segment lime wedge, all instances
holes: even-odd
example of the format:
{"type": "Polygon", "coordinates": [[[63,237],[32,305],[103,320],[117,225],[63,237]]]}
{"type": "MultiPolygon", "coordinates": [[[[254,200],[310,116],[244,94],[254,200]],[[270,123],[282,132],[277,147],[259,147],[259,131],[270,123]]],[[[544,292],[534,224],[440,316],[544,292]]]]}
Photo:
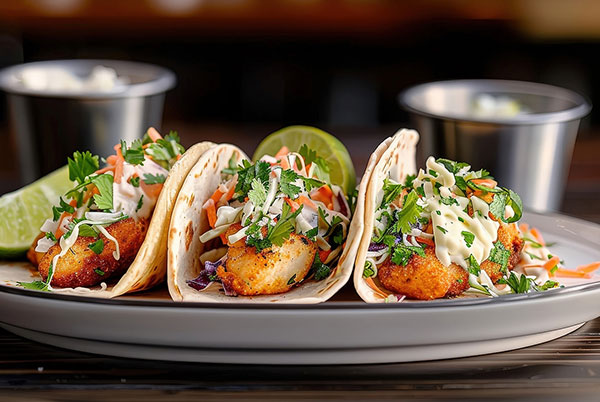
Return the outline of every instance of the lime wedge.
{"type": "Polygon", "coordinates": [[[345,146],[335,137],[317,128],[308,126],[289,126],[275,132],[266,137],[258,146],[253,157],[255,161],[266,155],[275,155],[284,145],[291,151],[298,151],[303,144],[316,151],[318,156],[323,158],[328,162],[330,169],[330,177],[332,183],[338,185],[348,194],[354,190],[356,183],[356,176],[353,163],[349,154],[345,146]]]}
{"type": "Polygon", "coordinates": [[[29,248],[36,237],[40,232],[40,228],[46,219],[52,216],[52,206],[58,203],[59,197],[74,186],[69,179],[67,165],[18,190],[0,197],[0,258],[16,257],[22,254],[29,248]]]}

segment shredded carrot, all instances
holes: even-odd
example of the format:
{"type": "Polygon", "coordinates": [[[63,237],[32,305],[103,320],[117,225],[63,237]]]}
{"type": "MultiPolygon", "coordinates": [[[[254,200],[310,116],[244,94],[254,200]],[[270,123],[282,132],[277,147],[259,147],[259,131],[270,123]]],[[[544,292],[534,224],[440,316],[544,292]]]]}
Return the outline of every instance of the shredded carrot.
{"type": "Polygon", "coordinates": [[[326,208],[332,209],[332,201],[333,193],[331,189],[328,185],[325,185],[314,191],[311,194],[311,198],[316,201],[320,201],[328,207],[326,208]]]}
{"type": "Polygon", "coordinates": [[[288,158],[281,158],[280,162],[281,168],[285,170],[290,168],[289,163],[287,159],[288,158]]]}
{"type": "Polygon", "coordinates": [[[426,244],[433,247],[434,246],[435,246],[434,242],[430,239],[425,238],[421,237],[415,237],[416,241],[420,243],[426,244]]]}
{"type": "Polygon", "coordinates": [[[121,179],[123,174],[123,168],[124,160],[120,147],[115,146],[117,159],[116,161],[114,173],[114,177],[113,181],[118,184],[121,183],[121,179]]]}
{"type": "Polygon", "coordinates": [[[228,191],[225,195],[225,201],[228,201],[232,199],[235,192],[236,183],[232,182],[231,185],[230,189],[228,191]]]}
{"type": "Polygon", "coordinates": [[[555,256],[553,257],[545,263],[543,264],[543,268],[547,270],[549,272],[556,266],[559,264],[560,260],[561,259],[557,256],[555,256]]]}
{"type": "Polygon", "coordinates": [[[554,275],[558,277],[583,278],[591,278],[591,274],[583,272],[561,268],[560,268],[555,271],[554,275]]]}
{"type": "Polygon", "coordinates": [[[225,234],[226,233],[221,233],[220,236],[220,238],[223,244],[226,245],[228,244],[228,240],[225,234]]]}
{"type": "Polygon", "coordinates": [[[115,155],[109,155],[106,160],[107,164],[111,165],[115,165],[116,164],[117,156],[115,155]]]}
{"type": "Polygon", "coordinates": [[[538,242],[539,243],[544,246],[546,244],[540,232],[535,228],[531,228],[530,232],[538,242]]]}
{"type": "Polygon", "coordinates": [[[300,208],[299,204],[287,197],[284,197],[285,200],[291,208],[293,212],[294,212],[300,208]]]}
{"type": "Polygon", "coordinates": [[[151,127],[147,130],[147,133],[152,141],[155,142],[158,140],[163,138],[160,134],[155,128],[151,127]]]}
{"type": "Polygon", "coordinates": [[[109,171],[113,171],[115,170],[115,166],[107,166],[103,168],[96,171],[95,170],[95,174],[99,174],[98,175],[105,173],[109,171]]]}
{"type": "Polygon", "coordinates": [[[289,150],[287,146],[282,146],[282,148],[276,153],[274,157],[277,159],[281,159],[284,156],[288,154],[289,154],[289,150]]]}
{"type": "Polygon", "coordinates": [[[215,204],[220,200],[224,193],[220,188],[219,186],[210,198],[214,203],[215,204]]]}
{"type": "Polygon", "coordinates": [[[489,192],[484,194],[484,192],[480,190],[477,190],[473,192],[472,195],[477,197],[481,199],[487,203],[491,203],[493,200],[494,194],[489,192]]]}
{"type": "Polygon", "coordinates": [[[150,185],[146,184],[143,180],[140,180],[140,186],[144,192],[145,193],[150,197],[155,198],[157,198],[162,190],[164,184],[163,183],[151,184],[150,185]]]}
{"type": "Polygon", "coordinates": [[[182,158],[182,154],[177,154],[176,159],[176,160],[180,160],[182,158]]]}
{"type": "Polygon", "coordinates": [[[216,220],[217,220],[215,204],[213,200],[209,199],[204,206],[205,211],[206,210],[209,223],[209,224],[213,229],[215,226],[216,220]]]}
{"type": "Polygon", "coordinates": [[[523,233],[527,232],[529,229],[529,225],[526,223],[521,223],[519,226],[520,231],[523,233]]]}
{"type": "Polygon", "coordinates": [[[383,299],[385,299],[388,295],[380,289],[377,286],[372,279],[373,278],[364,278],[368,286],[374,291],[377,296],[383,299]]]}
{"type": "Polygon", "coordinates": [[[331,250],[323,250],[319,249],[318,254],[319,252],[319,257],[321,262],[325,262],[330,254],[331,252],[331,250]]]}
{"type": "MultiPolygon", "coordinates": [[[[59,224],[56,231],[55,232],[55,236],[57,239],[61,237],[64,233],[60,227],[63,220],[65,218],[74,214],[69,212],[63,211],[58,221],[60,223],[59,224]]],[[[73,199],[69,202],[70,206],[75,208],[77,205],[77,200],[73,199]]]]}
{"type": "Polygon", "coordinates": [[[297,200],[299,204],[307,205],[309,207],[316,211],[318,209],[316,205],[314,204],[312,200],[311,200],[307,197],[303,195],[300,195],[297,200]]]}
{"type": "Polygon", "coordinates": [[[590,274],[599,269],[600,267],[600,262],[596,262],[588,264],[579,266],[576,269],[576,271],[590,274]]]}
{"type": "Polygon", "coordinates": [[[484,186],[490,188],[494,188],[497,186],[497,182],[495,180],[489,179],[472,179],[470,181],[477,185],[482,186],[484,186]]]}

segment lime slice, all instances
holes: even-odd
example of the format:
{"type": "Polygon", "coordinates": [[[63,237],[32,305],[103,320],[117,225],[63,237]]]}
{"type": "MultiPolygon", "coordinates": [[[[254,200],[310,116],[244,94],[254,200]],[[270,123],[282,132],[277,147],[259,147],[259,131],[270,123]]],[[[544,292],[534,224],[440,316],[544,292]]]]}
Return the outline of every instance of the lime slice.
{"type": "Polygon", "coordinates": [[[356,176],[353,163],[349,154],[345,146],[335,137],[317,128],[308,126],[289,126],[273,133],[266,137],[258,146],[253,157],[255,161],[265,155],[274,155],[285,145],[291,151],[298,151],[303,144],[316,151],[318,156],[323,158],[328,162],[330,169],[330,177],[332,183],[338,185],[348,194],[354,190],[356,183],[356,176]]]}
{"type": "Polygon", "coordinates": [[[40,228],[46,219],[52,216],[52,206],[58,203],[59,197],[74,186],[69,179],[67,165],[18,190],[0,197],[0,258],[16,257],[22,254],[29,248],[36,237],[40,232],[40,228]]]}

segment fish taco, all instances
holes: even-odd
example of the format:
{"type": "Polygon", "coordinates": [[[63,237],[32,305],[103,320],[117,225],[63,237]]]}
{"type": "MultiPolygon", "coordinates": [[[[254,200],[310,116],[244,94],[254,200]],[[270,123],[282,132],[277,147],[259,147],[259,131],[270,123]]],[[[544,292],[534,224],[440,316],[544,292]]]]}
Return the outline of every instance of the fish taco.
{"type": "MultiPolygon", "coordinates": [[[[245,154],[233,145],[222,144],[215,147],[203,155],[188,176],[177,199],[169,235],[169,256],[168,281],[170,294],[175,300],[213,302],[251,302],[318,303],[328,299],[347,282],[351,274],[354,257],[362,229],[362,218],[355,217],[352,223],[353,199],[340,186],[330,182],[327,163],[318,152],[303,144],[297,152],[283,146],[275,155],[263,155],[254,162],[249,161],[245,154]]],[[[359,189],[363,194],[366,190],[366,185],[359,189]]]]}
{"type": "Polygon", "coordinates": [[[197,144],[185,151],[174,131],[163,138],[155,129],[150,128],[142,140],[136,140],[128,145],[124,140],[115,146],[115,154],[106,158],[106,167],[99,168],[100,159],[89,152],[76,152],[68,161],[69,177],[75,184],[52,209],[53,216],[46,220],[27,254],[28,259],[34,264],[41,278],[30,282],[17,281],[16,285],[31,289],[105,297],[113,297],[126,293],[144,290],[164,281],[166,273],[166,252],[168,224],[177,194],[188,172],[204,152],[215,144],[207,142],[197,144]]]}
{"type": "Polygon", "coordinates": [[[560,287],[557,277],[578,275],[582,278],[598,265],[593,264],[573,270],[564,269],[559,258],[551,254],[538,231],[520,223],[523,208],[520,198],[514,191],[500,186],[486,169],[474,170],[466,163],[431,157],[427,159],[426,168],[416,171],[415,152],[419,136],[415,130],[402,130],[385,141],[372,155],[369,165],[372,172],[363,204],[365,220],[363,235],[358,248],[354,274],[355,288],[363,300],[370,302],[395,302],[407,299],[428,300],[461,296],[484,296],[493,297],[511,293],[527,293],[560,287]]]}

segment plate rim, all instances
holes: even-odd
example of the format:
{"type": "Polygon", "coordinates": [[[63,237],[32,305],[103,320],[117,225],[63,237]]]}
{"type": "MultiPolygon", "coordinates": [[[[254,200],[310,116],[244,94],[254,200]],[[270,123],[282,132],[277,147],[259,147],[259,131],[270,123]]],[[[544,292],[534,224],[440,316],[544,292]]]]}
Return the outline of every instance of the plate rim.
{"type": "MultiPolygon", "coordinates": [[[[438,308],[445,308],[486,305],[493,305],[543,299],[550,297],[555,298],[576,292],[600,290],[600,281],[587,283],[540,292],[523,294],[510,294],[495,298],[482,297],[458,299],[440,299],[423,302],[407,303],[382,303],[372,304],[361,301],[343,302],[330,302],[311,304],[266,303],[261,302],[251,303],[178,302],[171,300],[136,300],[128,298],[103,298],[80,295],[71,295],[20,288],[14,286],[0,285],[0,292],[22,296],[40,298],[73,303],[83,303],[102,304],[116,306],[159,308],[209,309],[270,310],[375,310],[399,309],[416,310],[438,308]]],[[[531,211],[526,211],[528,215],[565,220],[575,224],[582,225],[589,229],[596,231],[600,234],[600,224],[563,214],[555,213],[538,213],[531,211]]],[[[586,239],[600,246],[600,240],[586,239]]]]}

